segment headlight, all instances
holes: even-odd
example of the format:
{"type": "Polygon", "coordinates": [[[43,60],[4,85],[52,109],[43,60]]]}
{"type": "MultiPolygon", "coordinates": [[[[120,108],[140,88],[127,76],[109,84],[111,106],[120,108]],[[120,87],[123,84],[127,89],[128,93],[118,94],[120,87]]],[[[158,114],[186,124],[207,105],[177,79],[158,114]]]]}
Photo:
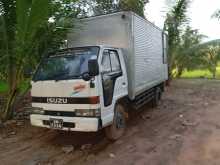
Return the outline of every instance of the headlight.
{"type": "Polygon", "coordinates": [[[79,117],[100,117],[101,116],[101,112],[100,109],[76,109],[75,111],[75,115],[79,117]]]}
{"type": "Polygon", "coordinates": [[[35,114],[44,115],[45,111],[44,112],[43,108],[41,108],[33,107],[31,113],[31,114],[35,114]]]}

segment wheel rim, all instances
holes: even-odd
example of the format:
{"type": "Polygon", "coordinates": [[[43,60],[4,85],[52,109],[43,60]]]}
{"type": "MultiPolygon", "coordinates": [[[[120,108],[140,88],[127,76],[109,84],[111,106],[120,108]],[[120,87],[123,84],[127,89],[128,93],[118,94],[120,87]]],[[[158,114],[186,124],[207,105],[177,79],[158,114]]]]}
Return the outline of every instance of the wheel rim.
{"type": "Polygon", "coordinates": [[[126,128],[126,119],[123,107],[120,105],[116,105],[115,113],[114,115],[114,119],[112,125],[106,129],[107,137],[111,140],[116,140],[121,137],[124,133],[126,128]]]}
{"type": "Polygon", "coordinates": [[[118,129],[125,128],[125,123],[124,116],[122,112],[116,111],[116,128],[118,129]]]}

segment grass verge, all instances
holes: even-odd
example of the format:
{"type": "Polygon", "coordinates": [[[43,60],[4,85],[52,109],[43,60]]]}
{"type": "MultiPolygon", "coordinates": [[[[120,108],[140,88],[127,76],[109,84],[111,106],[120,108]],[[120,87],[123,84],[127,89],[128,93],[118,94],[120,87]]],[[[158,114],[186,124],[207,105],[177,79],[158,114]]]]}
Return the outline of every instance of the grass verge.
{"type": "MultiPolygon", "coordinates": [[[[213,77],[212,73],[208,70],[201,70],[197,69],[199,70],[188,71],[184,71],[181,77],[182,78],[213,78],[213,77]]],[[[216,79],[220,79],[220,67],[217,67],[216,79]]]]}

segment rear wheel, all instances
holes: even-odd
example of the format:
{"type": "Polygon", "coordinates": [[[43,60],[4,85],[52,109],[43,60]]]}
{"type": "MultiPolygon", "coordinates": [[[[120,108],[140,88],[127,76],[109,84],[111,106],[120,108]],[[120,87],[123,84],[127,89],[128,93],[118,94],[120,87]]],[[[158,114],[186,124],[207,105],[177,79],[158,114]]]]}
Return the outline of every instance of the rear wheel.
{"type": "Polygon", "coordinates": [[[155,94],[153,100],[152,101],[153,107],[157,107],[160,103],[160,102],[162,95],[162,91],[160,87],[157,87],[155,90],[155,94]]]}
{"type": "Polygon", "coordinates": [[[116,104],[115,111],[115,112],[112,125],[106,128],[105,129],[105,133],[107,138],[110,140],[114,141],[118,139],[124,134],[126,127],[126,114],[124,110],[124,107],[120,104],[116,104]]]}

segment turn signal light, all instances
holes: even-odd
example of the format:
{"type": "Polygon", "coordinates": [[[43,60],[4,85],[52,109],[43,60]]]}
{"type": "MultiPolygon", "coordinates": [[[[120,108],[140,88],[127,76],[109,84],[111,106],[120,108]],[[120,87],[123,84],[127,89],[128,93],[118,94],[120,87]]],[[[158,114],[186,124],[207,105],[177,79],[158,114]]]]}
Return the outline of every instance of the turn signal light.
{"type": "Polygon", "coordinates": [[[90,104],[99,104],[100,102],[100,97],[98,96],[92,96],[94,97],[90,97],[89,100],[90,104]]]}

